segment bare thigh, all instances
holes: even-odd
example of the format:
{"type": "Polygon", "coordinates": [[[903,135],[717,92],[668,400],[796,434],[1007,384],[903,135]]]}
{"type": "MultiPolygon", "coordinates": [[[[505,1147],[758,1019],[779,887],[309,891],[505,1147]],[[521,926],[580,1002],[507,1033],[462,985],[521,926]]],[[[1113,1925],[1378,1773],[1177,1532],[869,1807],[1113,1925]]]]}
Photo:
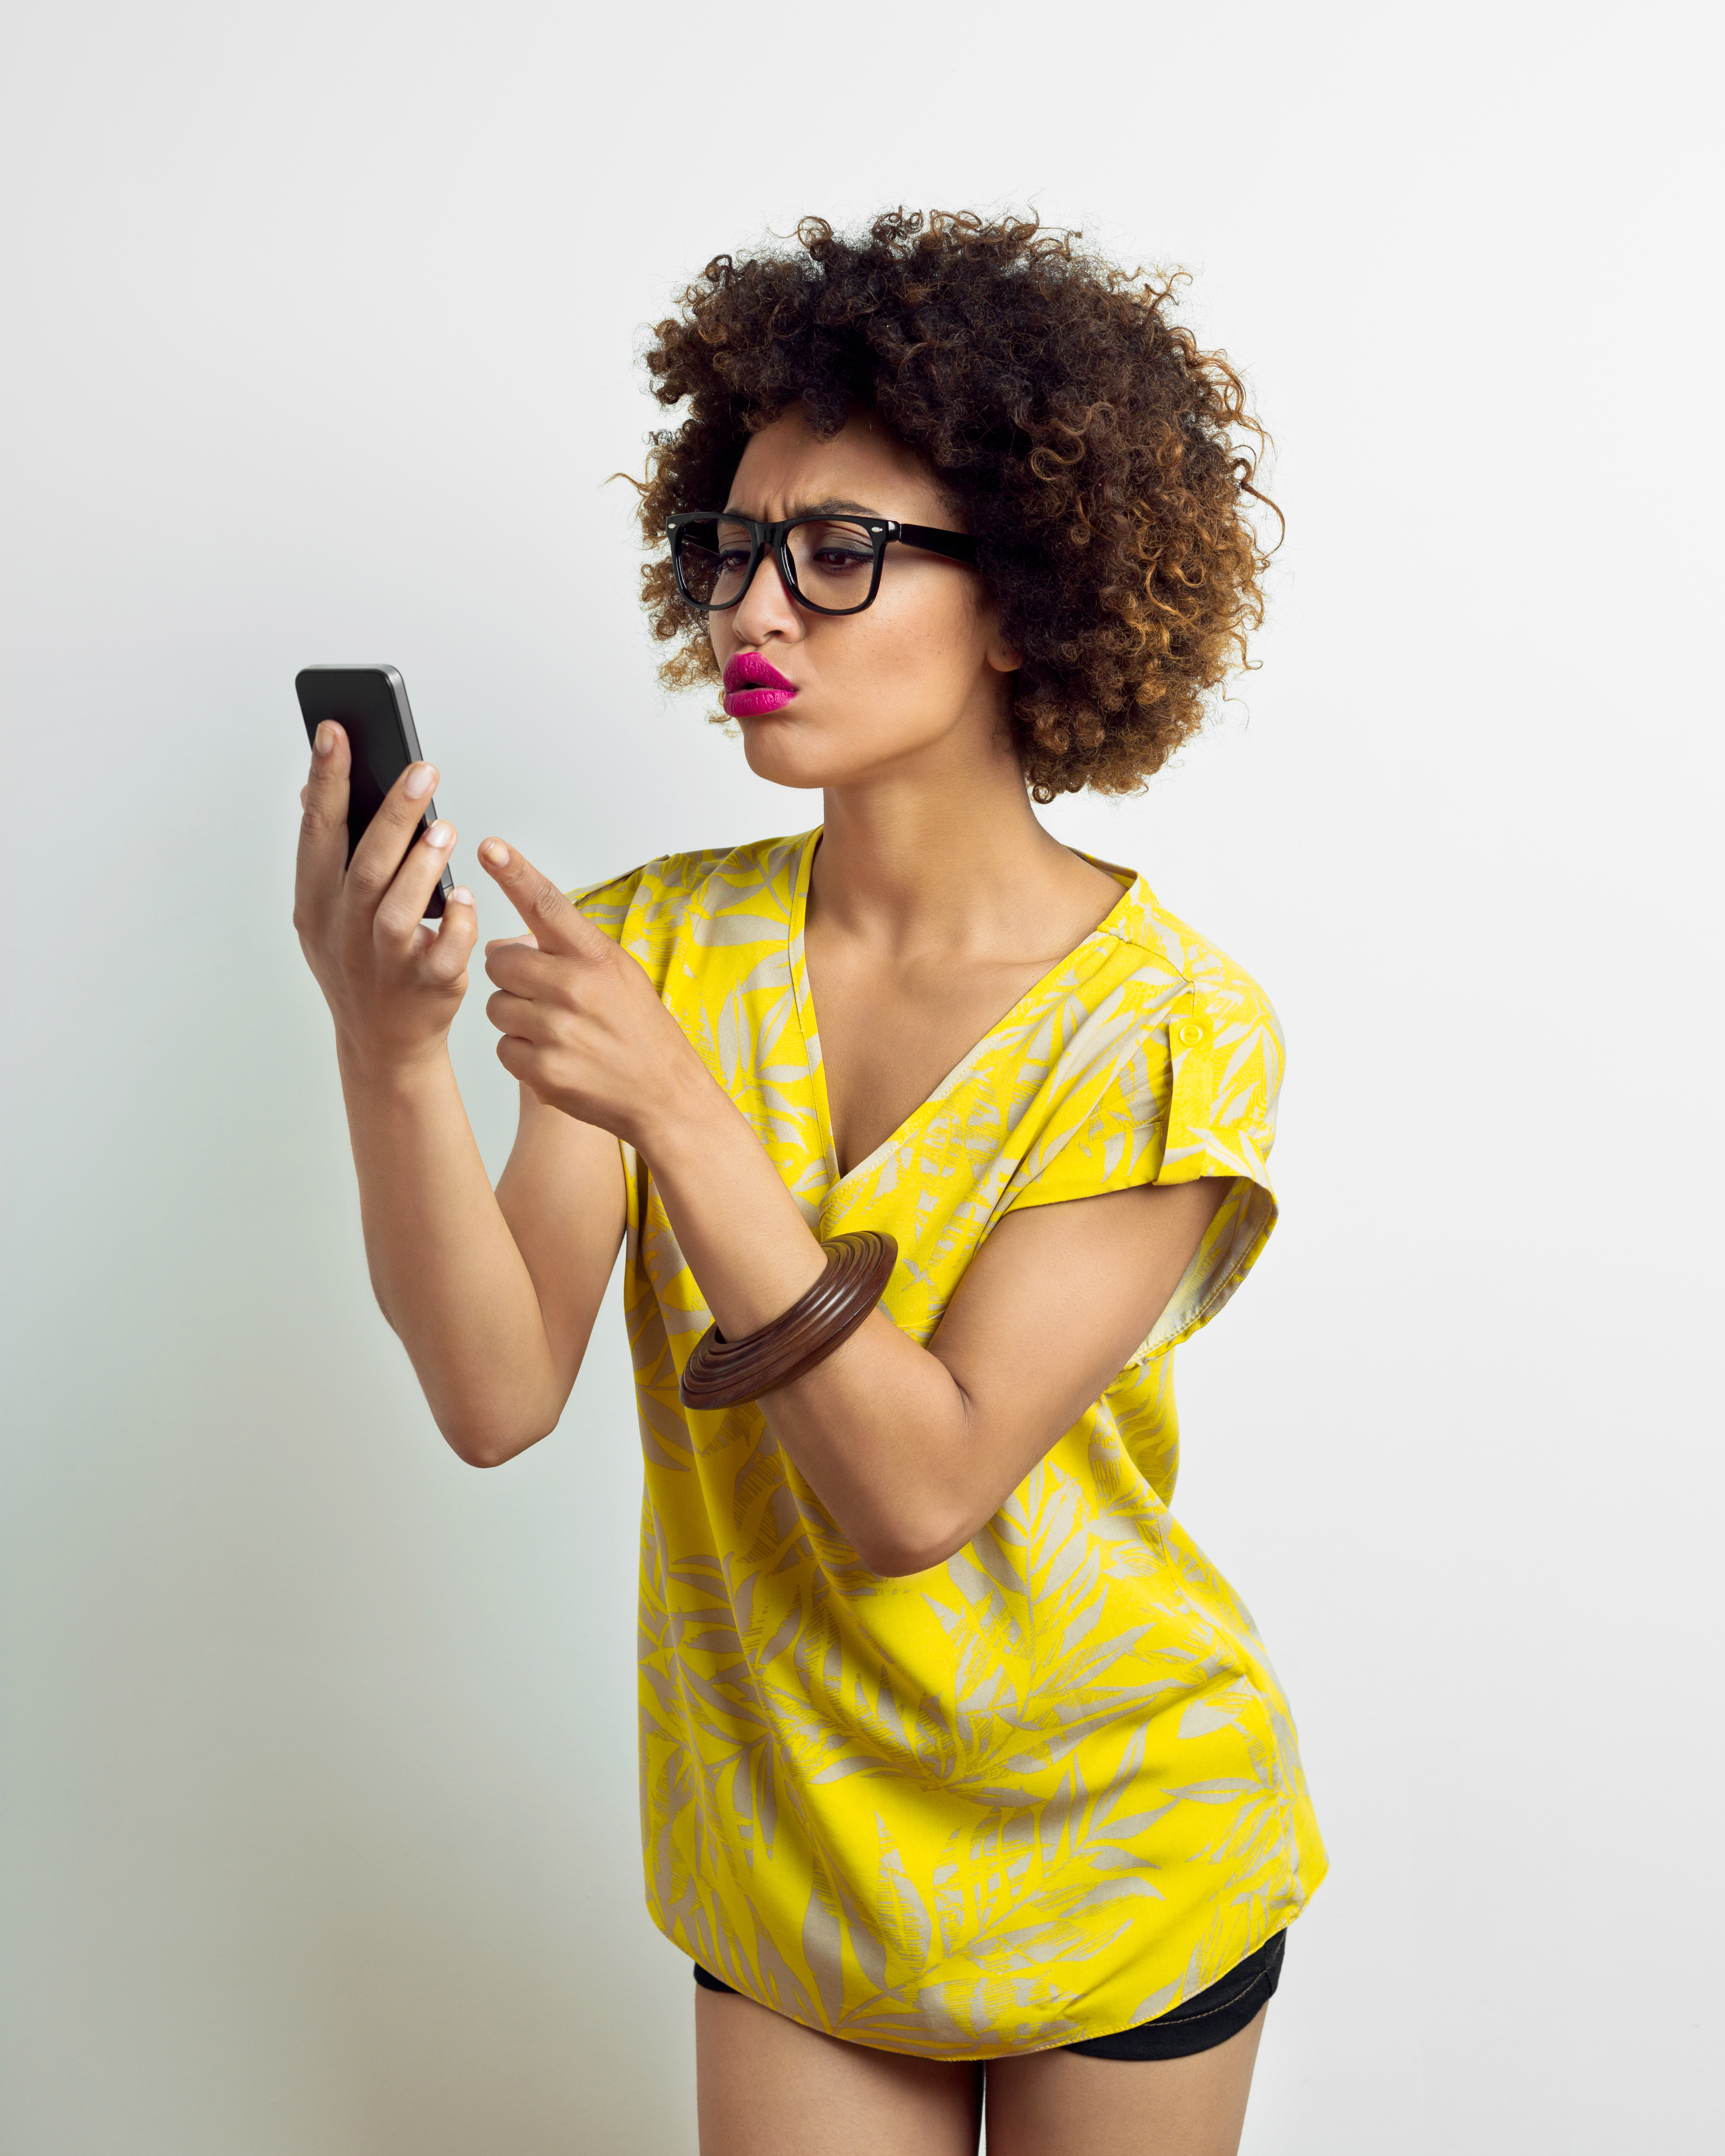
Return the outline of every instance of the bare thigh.
{"type": "Polygon", "coordinates": [[[1266,2007],[1227,2042],[1187,2057],[1158,2061],[1120,2062],[1055,2050],[989,2063],[987,2077],[988,2156],[1236,2156],[1266,2007]]]}
{"type": "Polygon", "coordinates": [[[700,2156],[976,2156],[981,2111],[981,2076],[977,2067],[915,2059],[843,2041],[807,2029],[742,1997],[699,1989],[695,1998],[700,2156]]]}

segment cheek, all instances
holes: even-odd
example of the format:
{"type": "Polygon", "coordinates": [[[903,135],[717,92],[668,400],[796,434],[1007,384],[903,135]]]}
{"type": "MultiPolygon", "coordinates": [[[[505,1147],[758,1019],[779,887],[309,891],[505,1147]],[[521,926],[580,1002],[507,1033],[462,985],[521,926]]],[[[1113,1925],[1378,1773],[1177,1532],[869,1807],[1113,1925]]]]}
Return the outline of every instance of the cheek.
{"type": "Polygon", "coordinates": [[[942,702],[965,688],[983,664],[983,648],[975,614],[965,595],[937,588],[907,591],[901,603],[889,605],[881,601],[848,627],[865,632],[853,639],[857,663],[879,679],[891,679],[902,693],[921,685],[929,696],[942,702]]]}

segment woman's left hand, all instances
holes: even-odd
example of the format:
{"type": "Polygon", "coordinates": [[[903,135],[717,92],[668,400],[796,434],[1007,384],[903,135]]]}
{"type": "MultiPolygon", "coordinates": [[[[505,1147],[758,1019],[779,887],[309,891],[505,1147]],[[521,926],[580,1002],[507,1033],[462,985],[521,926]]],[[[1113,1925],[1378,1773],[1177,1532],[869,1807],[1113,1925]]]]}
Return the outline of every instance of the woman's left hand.
{"type": "Polygon", "coordinates": [[[498,989],[487,1001],[487,1015],[499,1031],[498,1059],[541,1101],[649,1152],[651,1132],[686,1115],[717,1090],[680,1025],[659,998],[643,968],[578,911],[556,886],[517,851],[492,838],[480,847],[478,859],[511,901],[531,932],[485,946],[485,971],[498,989]]]}

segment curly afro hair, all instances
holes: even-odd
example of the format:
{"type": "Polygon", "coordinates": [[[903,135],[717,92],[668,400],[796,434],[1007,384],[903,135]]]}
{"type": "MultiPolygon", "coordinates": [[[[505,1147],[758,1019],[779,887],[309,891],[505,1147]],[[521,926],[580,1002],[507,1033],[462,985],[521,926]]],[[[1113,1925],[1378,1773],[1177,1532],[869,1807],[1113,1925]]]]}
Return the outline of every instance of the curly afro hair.
{"type": "MultiPolygon", "coordinates": [[[[1246,659],[1245,633],[1261,621],[1264,552],[1249,502],[1275,509],[1252,484],[1266,439],[1232,367],[1168,318],[1179,273],[1160,278],[1115,268],[1036,221],[901,210],[876,218],[864,237],[844,239],[818,218],[800,223],[795,248],[716,258],[682,295],[680,313],[658,324],[645,361],[660,403],[687,408],[679,425],[653,435],[639,511],[645,539],[662,550],[668,513],[723,506],[748,436],[795,407],[819,435],[831,436],[856,404],[870,407],[926,461],[978,545],[978,562],[1023,667],[1014,678],[1011,718],[1028,784],[1039,802],[1087,787],[1105,794],[1135,792],[1203,722],[1207,695],[1246,659]]],[[[680,645],[660,670],[670,686],[718,680],[702,616],[681,601],[664,553],[642,572],[654,635],[680,645]]]]}

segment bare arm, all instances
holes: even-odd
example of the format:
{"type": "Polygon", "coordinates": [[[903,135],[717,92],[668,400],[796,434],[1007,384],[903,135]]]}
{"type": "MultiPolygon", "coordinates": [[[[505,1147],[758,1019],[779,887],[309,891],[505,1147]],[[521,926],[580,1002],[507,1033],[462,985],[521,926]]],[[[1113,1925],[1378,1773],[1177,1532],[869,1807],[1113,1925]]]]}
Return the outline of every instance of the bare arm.
{"type": "MultiPolygon", "coordinates": [[[[833,1357],[762,1403],[770,1427],[866,1565],[880,1573],[908,1573],[941,1562],[978,1532],[1047,1450],[1097,1398],[1149,1332],[1194,1253],[1226,1186],[1204,1181],[1077,1200],[1012,1214],[989,1235],[927,1349],[912,1342],[878,1311],[833,1357]]],[[[737,1338],[776,1317],[819,1276],[824,1256],[766,1152],[681,1034],[640,968],[582,917],[522,857],[489,842],[480,856],[514,900],[537,939],[491,946],[486,966],[501,988],[488,1008],[501,1034],[499,1057],[542,1101],[619,1132],[647,1159],[678,1242],[722,1332],[737,1338]]]]}
{"type": "Polygon", "coordinates": [[[305,954],[331,1007],[358,1183],[367,1259],[380,1308],[404,1344],[439,1426],[458,1454],[478,1466],[507,1458],[554,1427],[572,1385],[622,1235],[624,1189],[615,1137],[524,1098],[521,1132],[497,1194],[492,1193],[446,1050],[448,1029],[465,993],[476,930],[471,899],[459,896],[434,932],[420,921],[455,834],[444,824],[401,858],[436,775],[425,765],[404,773],[346,865],[348,744],[339,726],[323,729],[304,800],[294,917],[305,954]]]}
{"type": "MultiPolygon", "coordinates": [[[[913,1573],[942,1561],[978,1532],[1045,1453],[1100,1396],[1147,1336],[1183,1274],[1228,1187],[1224,1180],[1206,1179],[1166,1188],[1142,1188],[1010,1214],[988,1234],[926,1350],[909,1339],[879,1310],[825,1363],[761,1402],[774,1434],[870,1568],[885,1574],[913,1573]]],[[[735,1337],[776,1316],[820,1274],[824,1255],[751,1132],[742,1132],[778,1187],[769,1191],[742,1152],[691,1120],[659,1139],[643,1135],[668,1216],[721,1331],[735,1337]]]]}

